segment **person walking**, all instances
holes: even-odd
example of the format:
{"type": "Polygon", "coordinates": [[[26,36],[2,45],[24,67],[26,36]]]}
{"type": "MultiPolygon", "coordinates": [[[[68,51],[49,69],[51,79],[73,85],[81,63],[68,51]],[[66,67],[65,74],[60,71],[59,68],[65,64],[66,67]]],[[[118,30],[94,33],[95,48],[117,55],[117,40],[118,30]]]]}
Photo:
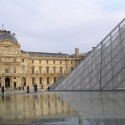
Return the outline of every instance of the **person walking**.
{"type": "Polygon", "coordinates": [[[37,84],[35,82],[34,87],[34,91],[37,92],[37,84]]]}
{"type": "Polygon", "coordinates": [[[4,84],[1,88],[2,93],[4,96],[4,84]]]}
{"type": "Polygon", "coordinates": [[[29,84],[27,87],[27,93],[29,93],[29,84]]]}

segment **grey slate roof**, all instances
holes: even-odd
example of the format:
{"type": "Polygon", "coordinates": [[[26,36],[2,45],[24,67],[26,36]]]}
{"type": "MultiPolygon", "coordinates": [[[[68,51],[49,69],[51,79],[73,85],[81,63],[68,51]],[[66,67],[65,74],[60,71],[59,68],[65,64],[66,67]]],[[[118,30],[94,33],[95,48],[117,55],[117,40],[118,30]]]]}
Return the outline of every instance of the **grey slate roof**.
{"type": "Polygon", "coordinates": [[[25,51],[21,51],[21,53],[23,53],[27,54],[31,57],[37,57],[35,56],[40,57],[55,57],[58,58],[56,57],[62,58],[69,57],[69,55],[68,54],[58,53],[52,53],[38,52],[31,52],[25,51]]]}
{"type": "Polygon", "coordinates": [[[18,43],[16,38],[12,33],[11,35],[10,31],[2,30],[0,30],[0,42],[7,40],[12,41],[10,42],[18,43]]]}

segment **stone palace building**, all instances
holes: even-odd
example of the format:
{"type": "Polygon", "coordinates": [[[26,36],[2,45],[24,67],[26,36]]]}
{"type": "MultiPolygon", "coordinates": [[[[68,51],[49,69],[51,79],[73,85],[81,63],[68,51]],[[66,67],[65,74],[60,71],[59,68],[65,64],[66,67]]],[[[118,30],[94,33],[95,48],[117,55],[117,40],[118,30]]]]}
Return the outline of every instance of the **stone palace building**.
{"type": "Polygon", "coordinates": [[[0,30],[0,88],[3,84],[5,87],[6,88],[14,88],[25,87],[29,85],[30,87],[34,85],[35,82],[39,87],[43,85],[45,89],[46,88],[51,85],[61,76],[67,76],[80,62],[82,60],[86,57],[86,54],[80,54],[78,48],[75,48],[75,53],[71,55],[67,54],[59,53],[53,53],[35,52],[31,52],[20,50],[21,45],[20,45],[15,36],[15,34],[5,30],[0,30]]]}

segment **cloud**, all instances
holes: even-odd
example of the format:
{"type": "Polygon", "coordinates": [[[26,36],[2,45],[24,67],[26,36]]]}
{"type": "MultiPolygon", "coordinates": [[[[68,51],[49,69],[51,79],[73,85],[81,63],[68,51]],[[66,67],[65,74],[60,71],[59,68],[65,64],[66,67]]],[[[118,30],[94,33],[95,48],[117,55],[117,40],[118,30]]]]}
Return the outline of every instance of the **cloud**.
{"type": "Polygon", "coordinates": [[[124,6],[123,6],[125,2],[122,0],[84,0],[34,0],[23,0],[19,1],[15,0],[1,0],[0,5],[2,5],[0,8],[0,20],[1,25],[4,22],[6,29],[16,33],[17,38],[22,46],[21,49],[31,51],[59,52],[74,53],[74,48],[79,47],[82,52],[90,51],[92,47],[97,45],[124,17],[125,10],[124,6]]]}

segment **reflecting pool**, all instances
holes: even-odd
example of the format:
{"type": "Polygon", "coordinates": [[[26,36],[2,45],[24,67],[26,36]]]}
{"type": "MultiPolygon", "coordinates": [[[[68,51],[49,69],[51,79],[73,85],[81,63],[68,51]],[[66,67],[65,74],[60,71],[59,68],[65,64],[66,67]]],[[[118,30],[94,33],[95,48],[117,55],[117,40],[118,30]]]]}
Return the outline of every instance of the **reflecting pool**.
{"type": "Polygon", "coordinates": [[[125,93],[124,91],[120,92],[121,91],[112,92],[108,91],[102,92],[93,91],[93,92],[74,91],[64,92],[65,91],[59,92],[60,91],[56,92],[49,92],[35,93],[15,95],[10,95],[0,96],[0,125],[2,124],[11,125],[17,124],[34,125],[125,125],[125,93]]]}

